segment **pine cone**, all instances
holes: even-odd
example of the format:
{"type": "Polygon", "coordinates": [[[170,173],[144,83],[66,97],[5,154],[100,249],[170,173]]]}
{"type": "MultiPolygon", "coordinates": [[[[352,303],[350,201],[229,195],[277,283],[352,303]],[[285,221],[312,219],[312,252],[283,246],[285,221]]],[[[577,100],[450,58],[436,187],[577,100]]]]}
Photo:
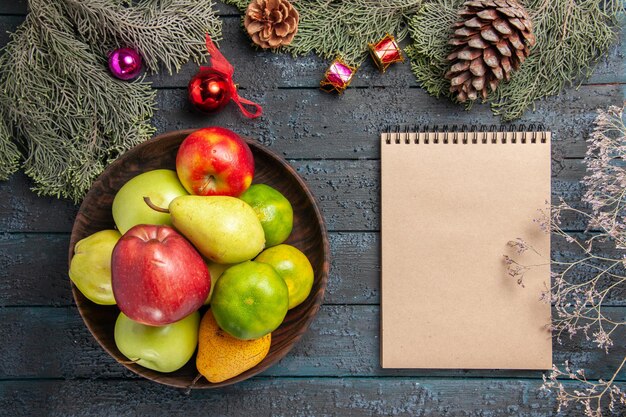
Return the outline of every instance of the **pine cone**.
{"type": "Polygon", "coordinates": [[[480,94],[486,100],[489,88],[494,92],[502,79],[509,81],[512,71],[517,70],[530,53],[530,48],[536,43],[531,21],[526,9],[515,0],[469,0],[464,3],[464,7],[459,13],[459,19],[454,25],[455,30],[449,42],[455,48],[447,58],[452,64],[444,77],[451,81],[450,92],[457,95],[458,101],[476,100],[480,94]]]}
{"type": "Polygon", "coordinates": [[[299,19],[298,11],[286,0],[253,0],[248,7],[244,19],[244,25],[253,42],[262,48],[277,48],[283,45],[289,45],[293,39],[297,31],[299,19]]]}

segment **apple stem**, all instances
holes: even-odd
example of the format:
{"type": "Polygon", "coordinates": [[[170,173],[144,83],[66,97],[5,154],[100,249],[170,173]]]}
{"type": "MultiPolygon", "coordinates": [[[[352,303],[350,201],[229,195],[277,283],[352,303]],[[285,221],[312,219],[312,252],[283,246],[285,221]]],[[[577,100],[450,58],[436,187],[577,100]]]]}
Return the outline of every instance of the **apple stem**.
{"type": "Polygon", "coordinates": [[[152,209],[158,212],[165,213],[169,214],[170,212],[168,209],[157,206],[151,201],[150,197],[146,196],[144,197],[143,198],[144,202],[152,209]]]}

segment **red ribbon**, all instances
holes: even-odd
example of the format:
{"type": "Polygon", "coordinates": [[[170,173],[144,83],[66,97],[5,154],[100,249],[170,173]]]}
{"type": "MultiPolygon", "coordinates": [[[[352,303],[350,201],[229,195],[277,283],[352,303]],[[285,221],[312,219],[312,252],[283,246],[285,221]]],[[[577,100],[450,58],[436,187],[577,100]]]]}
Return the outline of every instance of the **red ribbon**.
{"type": "Polygon", "coordinates": [[[262,115],[262,107],[258,104],[239,96],[237,90],[237,88],[232,77],[234,72],[234,68],[229,62],[219,51],[212,41],[208,33],[206,36],[206,46],[211,58],[211,67],[202,67],[199,69],[204,70],[210,68],[219,73],[226,79],[232,92],[232,99],[238,106],[244,115],[249,118],[256,118],[262,115]],[[254,112],[250,112],[244,105],[251,106],[255,108],[254,112]]]}

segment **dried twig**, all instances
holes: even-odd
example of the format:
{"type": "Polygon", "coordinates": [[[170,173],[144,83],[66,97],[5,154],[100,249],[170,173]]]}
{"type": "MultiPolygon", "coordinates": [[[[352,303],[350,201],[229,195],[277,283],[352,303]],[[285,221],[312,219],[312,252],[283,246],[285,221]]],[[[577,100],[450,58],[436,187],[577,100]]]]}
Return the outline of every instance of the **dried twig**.
{"type": "MultiPolygon", "coordinates": [[[[551,208],[551,219],[545,211],[538,223],[555,237],[564,239],[580,254],[573,260],[552,260],[552,288],[546,290],[542,297],[545,301],[553,303],[556,312],[552,325],[553,334],[559,343],[565,335],[571,337],[580,333],[608,355],[612,354],[614,339],[618,333],[623,335],[626,328],[626,321],[620,320],[607,313],[605,306],[613,295],[626,289],[626,166],[626,127],[624,123],[623,108],[611,107],[606,111],[600,111],[595,121],[595,129],[588,141],[588,149],[584,161],[587,167],[587,173],[582,182],[587,188],[582,200],[584,208],[577,208],[562,201],[551,208]],[[574,214],[587,220],[588,230],[582,237],[569,233],[560,227],[560,217],[566,213],[574,214]],[[606,256],[597,247],[600,242],[612,246],[614,255],[606,256]]],[[[567,361],[562,369],[555,365],[549,375],[544,376],[544,389],[557,392],[559,411],[573,403],[581,404],[587,417],[600,417],[605,410],[613,411],[619,404],[626,405],[626,392],[614,382],[625,366],[626,360],[624,356],[610,379],[588,380],[583,369],[573,370],[567,361]],[[577,381],[583,388],[568,390],[559,379],[564,377],[577,381]]],[[[522,265],[507,257],[505,261],[509,268],[509,273],[522,284],[523,273],[533,265],[522,265]]],[[[526,242],[518,240],[508,243],[520,252],[532,249],[526,242]]]]}

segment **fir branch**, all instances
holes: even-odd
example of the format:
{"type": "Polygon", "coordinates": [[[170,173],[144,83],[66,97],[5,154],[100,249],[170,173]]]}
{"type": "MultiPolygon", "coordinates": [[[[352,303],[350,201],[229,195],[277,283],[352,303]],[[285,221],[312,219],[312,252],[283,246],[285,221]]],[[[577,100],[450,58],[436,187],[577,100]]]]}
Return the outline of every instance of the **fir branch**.
{"type": "Polygon", "coordinates": [[[93,52],[88,46],[72,37],[73,28],[56,3],[31,1],[31,12],[16,33],[0,59],[0,82],[4,87],[2,99],[6,119],[10,121],[26,149],[24,172],[35,181],[34,191],[43,194],[66,197],[78,201],[107,163],[114,159],[119,153],[148,138],[154,131],[147,122],[152,115],[155,93],[146,83],[126,83],[114,79],[104,70],[106,58],[93,52]]]}
{"type": "Polygon", "coordinates": [[[0,107],[0,180],[6,180],[19,169],[20,153],[12,139],[9,129],[4,119],[4,115],[6,115],[6,111],[0,107]]]}
{"type": "Polygon", "coordinates": [[[218,40],[221,33],[221,21],[212,10],[214,4],[212,0],[143,0],[129,7],[122,4],[112,5],[111,0],[58,0],[63,5],[81,37],[86,43],[96,48],[103,54],[107,54],[110,50],[120,47],[132,47],[140,51],[147,69],[152,72],[157,72],[161,63],[169,73],[176,72],[191,58],[199,64],[206,55],[205,39],[198,34],[209,33],[214,40],[218,40]]]}
{"type": "MultiPolygon", "coordinates": [[[[449,82],[443,78],[449,63],[445,59],[451,50],[447,43],[459,9],[465,0],[355,0],[292,0],[300,15],[300,25],[292,45],[278,49],[300,56],[312,52],[329,59],[341,54],[349,63],[360,64],[366,55],[367,43],[380,39],[388,31],[401,40],[410,32],[412,43],[406,51],[416,78],[429,93],[435,96],[449,96],[449,82]]],[[[509,83],[501,83],[496,91],[488,96],[493,112],[507,121],[517,118],[538,99],[556,94],[590,76],[596,63],[617,41],[618,17],[626,9],[623,0],[567,0],[527,0],[526,5],[533,17],[537,42],[530,56],[513,76],[509,83]]],[[[225,0],[244,12],[250,0],[225,0]]]]}
{"type": "Polygon", "coordinates": [[[446,58],[452,49],[448,44],[451,28],[457,17],[457,11],[465,0],[440,0],[435,2],[426,2],[411,19],[409,23],[410,38],[414,41],[406,49],[406,53],[409,58],[413,72],[423,88],[436,97],[448,94],[450,83],[443,77],[449,64],[446,58]]]}
{"type": "MultiPolygon", "coordinates": [[[[530,56],[513,76],[510,82],[502,84],[489,97],[494,113],[506,120],[516,119],[539,98],[557,94],[567,86],[571,86],[590,76],[596,63],[617,40],[619,14],[624,12],[624,3],[619,1],[577,0],[566,1],[544,0],[527,0],[527,7],[533,18],[537,43],[530,56]]],[[[431,94],[437,96],[448,95],[449,83],[442,78],[449,63],[445,59],[451,49],[444,43],[449,37],[452,25],[456,19],[456,11],[462,4],[463,0],[429,0],[409,22],[413,43],[408,51],[416,77],[431,94]]]]}
{"type": "MultiPolygon", "coordinates": [[[[34,180],[33,190],[41,194],[70,198],[76,202],[80,200],[100,172],[123,152],[151,137],[155,130],[149,123],[155,105],[156,91],[143,81],[127,82],[115,79],[107,70],[107,58],[101,49],[114,35],[108,35],[107,42],[90,37],[98,33],[118,34],[119,28],[94,28],[88,29],[88,25],[115,25],[129,19],[123,15],[136,16],[151,11],[158,22],[158,1],[137,3],[133,6],[121,6],[126,2],[119,0],[96,0],[90,1],[62,0],[58,1],[30,0],[30,11],[25,21],[12,36],[0,59],[0,118],[4,124],[0,124],[0,151],[7,149],[7,153],[0,158],[0,177],[5,177],[15,170],[18,146],[23,152],[23,167],[26,174],[34,180]],[[74,20],[78,12],[68,13],[68,4],[81,9],[80,15],[92,14],[93,19],[81,21],[81,32],[89,35],[86,42],[80,34],[74,20]],[[97,18],[97,4],[103,7],[107,4],[116,11],[103,22],[97,18]]],[[[168,38],[170,33],[187,33],[186,22],[178,19],[164,21],[171,25],[129,35],[137,39],[137,45],[168,43],[162,50],[155,46],[150,63],[162,62],[166,67],[175,68],[182,62],[189,46],[174,45],[178,42],[168,38]]],[[[189,0],[166,1],[168,13],[186,16],[185,10],[196,10],[189,0]]],[[[201,43],[204,38],[204,27],[195,25],[196,37],[201,43]]],[[[208,8],[206,14],[214,15],[208,8]]]]}
{"type": "MultiPolygon", "coordinates": [[[[352,1],[334,0],[293,0],[292,3],[301,16],[297,34],[291,45],[278,49],[289,52],[296,56],[304,55],[312,52],[327,59],[333,59],[340,54],[345,61],[351,64],[360,64],[367,55],[367,44],[381,39],[387,32],[393,34],[399,42],[407,36],[406,17],[416,11],[423,0],[356,0],[352,1]]],[[[249,0],[226,0],[225,2],[237,6],[243,13],[249,4],[249,0]]]]}

